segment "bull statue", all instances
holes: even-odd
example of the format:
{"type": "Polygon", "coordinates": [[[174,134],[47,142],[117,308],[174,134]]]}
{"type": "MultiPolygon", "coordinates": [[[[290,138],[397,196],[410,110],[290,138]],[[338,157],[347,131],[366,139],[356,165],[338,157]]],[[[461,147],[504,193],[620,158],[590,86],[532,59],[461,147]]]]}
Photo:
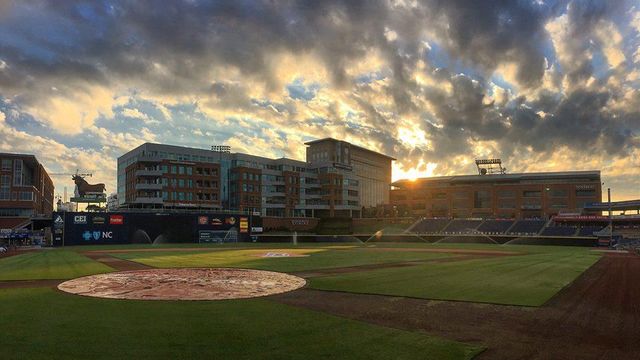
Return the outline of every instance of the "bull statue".
{"type": "Polygon", "coordinates": [[[72,178],[76,186],[75,196],[82,197],[88,194],[99,195],[104,194],[106,188],[105,184],[101,183],[92,185],[87,182],[84,178],[78,175],[73,175],[72,178]]]}

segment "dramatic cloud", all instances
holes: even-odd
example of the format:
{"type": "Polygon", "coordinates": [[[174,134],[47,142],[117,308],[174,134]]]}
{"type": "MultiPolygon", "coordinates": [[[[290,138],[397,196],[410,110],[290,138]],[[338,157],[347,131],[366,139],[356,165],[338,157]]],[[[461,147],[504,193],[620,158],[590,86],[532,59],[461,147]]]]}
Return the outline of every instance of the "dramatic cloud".
{"type": "MultiPolygon", "coordinates": [[[[332,135],[397,157],[394,178],[472,172],[474,157],[502,157],[512,172],[600,168],[621,197],[639,197],[635,170],[640,167],[640,6],[630,1],[478,1],[464,0],[384,1],[150,1],[0,1],[0,145],[4,151],[33,152],[54,172],[75,168],[95,169],[112,190],[115,182],[115,157],[146,140],[207,148],[214,143],[228,143],[236,150],[265,155],[304,158],[303,141],[332,135]]],[[[66,178],[56,178],[57,187],[71,186],[66,178]]]]}

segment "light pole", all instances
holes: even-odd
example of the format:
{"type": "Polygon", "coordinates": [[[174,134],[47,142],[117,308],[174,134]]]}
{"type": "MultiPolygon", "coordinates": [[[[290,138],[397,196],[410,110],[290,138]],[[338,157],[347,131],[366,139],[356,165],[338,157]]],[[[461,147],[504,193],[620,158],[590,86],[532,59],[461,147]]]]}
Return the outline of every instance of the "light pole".
{"type": "Polygon", "coordinates": [[[612,239],[613,241],[612,235],[613,231],[612,218],[612,211],[611,196],[611,192],[610,188],[607,189],[608,195],[608,202],[609,220],[610,236],[610,240],[609,244],[612,244],[612,239]]]}

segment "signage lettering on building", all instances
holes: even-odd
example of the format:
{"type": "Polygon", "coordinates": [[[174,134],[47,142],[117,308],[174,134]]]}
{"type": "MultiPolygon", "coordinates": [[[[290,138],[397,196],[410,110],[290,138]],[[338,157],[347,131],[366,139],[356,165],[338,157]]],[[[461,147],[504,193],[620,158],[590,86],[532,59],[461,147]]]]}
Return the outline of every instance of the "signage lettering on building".
{"type": "Polygon", "coordinates": [[[577,185],[575,186],[576,190],[591,190],[595,189],[595,185],[591,184],[580,184],[582,185],[577,185]]]}
{"type": "Polygon", "coordinates": [[[110,224],[113,225],[121,225],[124,223],[124,219],[123,215],[111,215],[109,221],[110,224]]]}
{"type": "Polygon", "coordinates": [[[294,219],[292,220],[291,221],[292,225],[308,225],[309,223],[309,221],[305,219],[294,219]]]}
{"type": "Polygon", "coordinates": [[[74,217],[74,224],[86,224],[87,222],[87,217],[84,215],[77,215],[75,216],[74,217]]]}

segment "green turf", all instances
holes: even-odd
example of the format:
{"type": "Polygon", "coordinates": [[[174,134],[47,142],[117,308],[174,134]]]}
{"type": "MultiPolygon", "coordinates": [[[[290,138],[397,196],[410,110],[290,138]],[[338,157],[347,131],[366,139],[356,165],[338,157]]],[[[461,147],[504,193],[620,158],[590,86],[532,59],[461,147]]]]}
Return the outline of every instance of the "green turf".
{"type": "Polygon", "coordinates": [[[542,252],[525,255],[442,263],[429,263],[412,267],[392,268],[315,278],[311,279],[311,287],[318,289],[403,296],[435,299],[468,301],[533,306],[540,306],[599,259],[599,255],[590,252],[584,249],[568,249],[549,252],[542,252]]]}
{"type": "Polygon", "coordinates": [[[132,301],[97,299],[64,294],[43,288],[0,290],[1,313],[0,320],[0,354],[2,359],[200,359],[454,359],[470,359],[479,352],[480,348],[427,336],[423,334],[381,327],[280,304],[260,299],[211,302],[132,301]]]}
{"type": "Polygon", "coordinates": [[[273,244],[273,249],[228,250],[188,252],[147,252],[113,253],[112,255],[121,258],[134,261],[154,267],[242,267],[286,272],[290,272],[374,264],[439,259],[451,255],[443,253],[437,253],[401,251],[374,251],[359,247],[347,248],[309,248],[283,249],[273,244]],[[256,255],[280,250],[284,252],[292,252],[309,253],[308,257],[272,258],[261,258],[256,255]]]}
{"type": "Polygon", "coordinates": [[[68,279],[88,275],[113,271],[113,269],[75,252],[66,250],[50,249],[0,259],[0,280],[23,280],[46,279],[68,279]]]}

